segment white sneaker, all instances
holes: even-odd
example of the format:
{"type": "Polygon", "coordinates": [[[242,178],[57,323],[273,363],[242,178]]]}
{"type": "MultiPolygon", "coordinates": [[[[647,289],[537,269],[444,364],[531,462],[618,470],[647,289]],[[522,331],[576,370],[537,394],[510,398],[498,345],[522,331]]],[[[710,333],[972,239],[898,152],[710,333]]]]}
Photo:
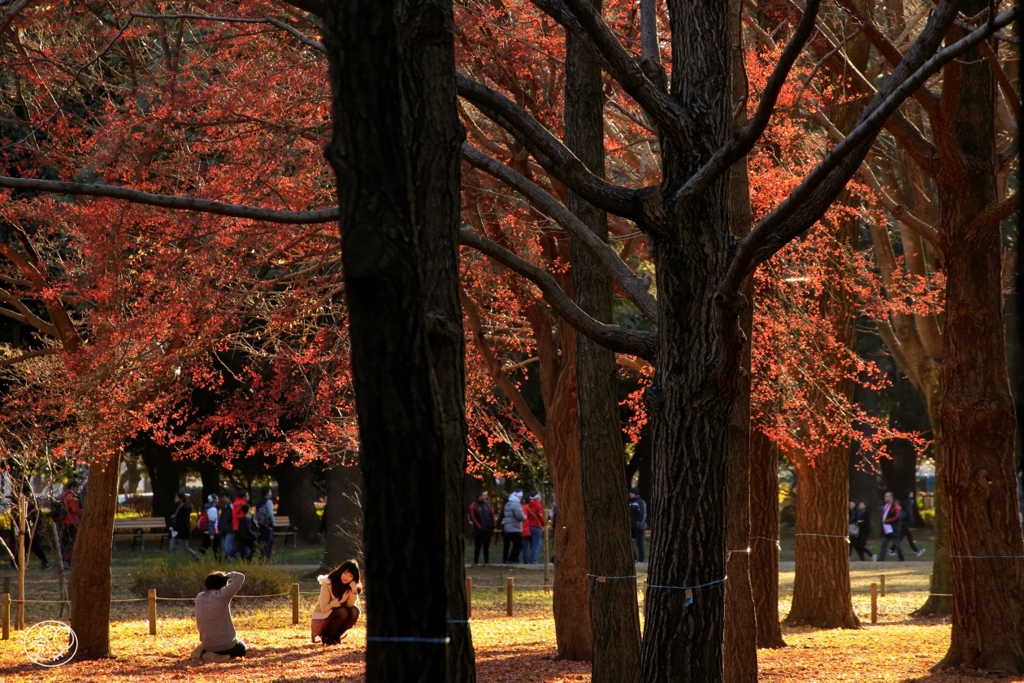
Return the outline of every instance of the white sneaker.
{"type": "Polygon", "coordinates": [[[871,556],[871,561],[873,562],[877,562],[877,554],[876,556],[873,552],[871,556]]]}
{"type": "Polygon", "coordinates": [[[202,661],[223,663],[231,660],[231,656],[227,654],[222,654],[211,652],[204,652],[202,656],[202,661]]]}
{"type": "Polygon", "coordinates": [[[926,552],[926,549],[924,548],[919,548],[915,553],[916,556],[920,556],[926,552]]]}

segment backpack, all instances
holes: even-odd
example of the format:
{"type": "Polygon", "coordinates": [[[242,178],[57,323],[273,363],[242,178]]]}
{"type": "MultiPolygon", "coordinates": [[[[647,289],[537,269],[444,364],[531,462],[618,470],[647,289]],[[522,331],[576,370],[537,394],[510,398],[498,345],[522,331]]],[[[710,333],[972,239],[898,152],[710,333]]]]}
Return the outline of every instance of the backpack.
{"type": "Polygon", "coordinates": [[[262,501],[257,507],[255,518],[256,524],[261,527],[269,528],[271,526],[270,515],[267,509],[267,501],[262,501]]]}
{"type": "Polygon", "coordinates": [[[197,520],[197,530],[201,532],[205,532],[206,527],[207,523],[207,510],[203,509],[200,513],[197,520]]]}
{"type": "Polygon", "coordinates": [[[249,516],[245,516],[239,521],[238,536],[243,540],[257,540],[257,535],[255,532],[255,526],[252,520],[249,516]]]}

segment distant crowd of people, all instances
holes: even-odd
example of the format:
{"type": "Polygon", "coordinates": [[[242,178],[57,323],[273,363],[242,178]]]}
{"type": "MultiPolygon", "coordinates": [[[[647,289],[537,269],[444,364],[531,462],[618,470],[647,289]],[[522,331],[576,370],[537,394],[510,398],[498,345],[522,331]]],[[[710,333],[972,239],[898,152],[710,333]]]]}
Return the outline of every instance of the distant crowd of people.
{"type": "MultiPolygon", "coordinates": [[[[266,486],[261,489],[261,498],[251,506],[248,490],[241,490],[232,498],[232,493],[226,490],[219,495],[210,494],[199,513],[196,528],[202,536],[199,553],[212,552],[217,559],[236,558],[251,561],[258,551],[262,558],[270,559],[274,546],[274,528],[276,523],[274,508],[274,495],[271,487],[266,486]]],[[[182,547],[194,557],[200,556],[190,546],[192,508],[185,493],[181,493],[176,497],[177,507],[170,530],[172,537],[170,550],[173,555],[178,547],[182,547]]]]}
{"type": "MultiPolygon", "coordinates": [[[[557,526],[557,501],[553,501],[546,515],[542,504],[540,492],[533,492],[527,498],[522,488],[517,487],[511,493],[502,508],[499,527],[499,518],[489,503],[489,493],[480,490],[476,500],[469,505],[469,518],[473,527],[474,541],[474,564],[480,564],[481,552],[484,564],[489,564],[489,553],[496,529],[500,530],[503,540],[502,564],[538,564],[546,524],[549,519],[553,526],[557,526]]],[[[631,534],[636,544],[636,562],[645,562],[645,534],[647,527],[647,506],[635,487],[629,491],[629,510],[631,534]]]]}
{"type": "Polygon", "coordinates": [[[907,493],[902,504],[896,500],[894,494],[890,491],[885,493],[881,514],[882,545],[877,555],[867,548],[867,543],[872,531],[871,512],[866,502],[850,500],[849,505],[849,532],[851,552],[856,551],[860,560],[885,561],[887,555],[897,555],[900,561],[905,561],[902,540],[907,539],[911,549],[917,557],[925,553],[925,549],[917,546],[914,541],[911,528],[913,521],[912,515],[915,505],[913,492],[907,493]]]}

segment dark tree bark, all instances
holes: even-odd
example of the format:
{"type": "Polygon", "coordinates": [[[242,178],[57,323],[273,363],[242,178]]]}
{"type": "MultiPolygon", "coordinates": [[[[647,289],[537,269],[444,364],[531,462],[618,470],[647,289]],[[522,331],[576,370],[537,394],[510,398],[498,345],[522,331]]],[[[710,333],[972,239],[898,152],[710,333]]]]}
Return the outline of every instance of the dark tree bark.
{"type": "Polygon", "coordinates": [[[154,443],[148,439],[138,440],[138,451],[149,474],[153,496],[152,503],[152,516],[157,517],[167,517],[173,514],[176,508],[173,497],[181,491],[185,469],[183,463],[174,459],[168,447],[154,443]]]}
{"type": "MultiPolygon", "coordinates": [[[[849,465],[850,499],[865,503],[872,514],[873,520],[877,521],[876,511],[881,510],[878,488],[876,465],[870,457],[861,452],[858,444],[854,443],[851,447],[849,465]]],[[[860,383],[854,388],[854,402],[867,415],[878,416],[879,392],[860,383]]],[[[875,429],[868,425],[862,424],[855,427],[867,438],[872,438],[875,429]]],[[[874,532],[880,532],[880,526],[874,532]]]]}
{"type": "MultiPolygon", "coordinates": [[[[337,0],[327,3],[324,32],[331,78],[333,137],[325,152],[337,176],[347,305],[349,310],[353,374],[361,442],[360,462],[366,486],[364,511],[367,595],[367,682],[446,681],[447,605],[445,523],[445,445],[440,404],[427,336],[426,301],[417,246],[417,215],[446,208],[422,203],[411,148],[426,141],[413,139],[407,115],[418,121],[428,103],[409,89],[407,69],[418,68],[409,58],[410,41],[450,41],[450,14],[432,3],[371,0],[337,0]]],[[[443,131],[417,128],[422,136],[444,135],[443,131]]]]}
{"type": "Polygon", "coordinates": [[[474,654],[465,593],[465,522],[467,510],[463,503],[463,484],[468,450],[465,408],[465,346],[460,291],[459,255],[461,146],[466,135],[458,117],[454,73],[454,21],[451,0],[421,0],[405,3],[406,11],[418,3],[420,10],[408,14],[401,30],[402,86],[408,98],[423,103],[421,109],[405,111],[407,152],[413,175],[416,206],[426,208],[413,214],[423,277],[429,343],[437,385],[444,446],[444,477],[447,607],[449,624],[448,683],[474,683],[476,679],[474,654]],[[444,22],[418,30],[416,24],[428,16],[444,22]]]}
{"type": "Polygon", "coordinates": [[[778,501],[778,452],[773,443],[758,429],[751,429],[750,441],[750,579],[755,607],[757,636],[756,641],[758,648],[776,648],[785,647],[778,612],[778,585],[780,524],[778,501]]]}
{"type": "Polygon", "coordinates": [[[119,467],[119,457],[111,456],[90,464],[86,488],[87,498],[73,553],[69,588],[71,604],[71,626],[78,639],[77,659],[96,659],[111,655],[109,633],[111,585],[111,541],[115,514],[119,467]]]}
{"type": "MultiPolygon", "coordinates": [[[[652,251],[658,276],[660,345],[656,382],[650,393],[654,431],[652,545],[640,681],[721,681],[723,676],[723,637],[725,580],[727,455],[729,451],[728,421],[736,391],[741,341],[736,316],[743,302],[717,299],[718,283],[727,271],[731,238],[727,173],[709,182],[703,192],[674,207],[667,234],[654,237],[652,251]]],[[[664,140],[664,183],[670,187],[691,177],[727,138],[732,129],[730,79],[728,6],[718,0],[701,0],[672,6],[671,25],[674,38],[671,93],[686,93],[688,103],[703,111],[701,138],[688,150],[664,140]]]]}
{"type": "Polygon", "coordinates": [[[221,490],[220,479],[220,475],[221,469],[218,463],[208,461],[200,462],[199,468],[202,484],[202,492],[203,500],[199,502],[204,504],[210,494],[219,494],[221,490]]]}
{"type": "Polygon", "coordinates": [[[325,569],[330,570],[347,560],[353,558],[357,559],[361,566],[365,559],[363,551],[363,493],[365,489],[359,466],[338,465],[326,471],[327,487],[327,503],[324,510],[325,544],[325,551],[322,564],[325,569]]]}
{"type": "MultiPolygon", "coordinates": [[[[729,421],[728,496],[726,539],[726,568],[729,581],[725,584],[724,679],[727,683],[757,683],[756,615],[750,579],[750,446],[751,348],[753,308],[748,304],[739,315],[739,326],[746,341],[740,361],[742,370],[738,383],[738,392],[729,421]]],[[[732,166],[729,173],[729,190],[731,234],[739,239],[749,232],[752,219],[747,165],[745,157],[732,166]]],[[[741,1],[729,0],[729,16],[733,99],[740,102],[746,97],[747,84],[741,28],[741,1]]],[[[753,279],[748,277],[742,292],[749,303],[753,296],[753,279]]],[[[736,114],[736,128],[740,129],[746,122],[746,112],[736,114]]]]}
{"type": "MultiPolygon", "coordinates": [[[[935,669],[963,668],[1024,674],[1024,543],[1017,511],[1014,447],[1015,414],[1007,376],[1001,269],[1000,220],[985,219],[986,210],[998,200],[995,170],[995,83],[990,68],[976,48],[944,69],[942,106],[938,118],[948,120],[948,126],[934,126],[937,147],[942,151],[942,170],[936,178],[940,191],[940,234],[945,248],[947,281],[941,411],[945,451],[942,474],[948,498],[954,605],[950,649],[935,669]]],[[[963,2],[963,12],[979,12],[989,5],[982,0],[963,2]]],[[[957,39],[964,33],[959,27],[951,28],[949,38],[957,39]]]]}
{"type": "MultiPolygon", "coordinates": [[[[577,382],[579,446],[588,573],[591,604],[602,608],[590,610],[594,683],[635,683],[640,653],[640,631],[633,550],[631,541],[627,490],[623,483],[624,463],[618,402],[615,395],[617,366],[614,353],[583,337],[577,337],[576,378],[577,382]]],[[[597,176],[604,176],[603,90],[599,56],[587,40],[570,32],[566,40],[565,126],[567,147],[597,176]]],[[[612,284],[610,274],[585,247],[574,240],[572,247],[571,268],[573,297],[581,309],[598,321],[612,323],[612,284]]],[[[608,240],[607,215],[572,192],[566,206],[603,240],[608,240]]]]}
{"type": "MultiPolygon", "coordinates": [[[[315,489],[313,483],[313,472],[310,466],[300,466],[287,462],[270,468],[270,472],[278,484],[278,513],[289,516],[291,522],[298,530],[298,536],[304,543],[319,544],[319,536],[320,518],[316,511],[315,502],[315,489]]],[[[257,491],[251,495],[258,495],[257,491]]]]}

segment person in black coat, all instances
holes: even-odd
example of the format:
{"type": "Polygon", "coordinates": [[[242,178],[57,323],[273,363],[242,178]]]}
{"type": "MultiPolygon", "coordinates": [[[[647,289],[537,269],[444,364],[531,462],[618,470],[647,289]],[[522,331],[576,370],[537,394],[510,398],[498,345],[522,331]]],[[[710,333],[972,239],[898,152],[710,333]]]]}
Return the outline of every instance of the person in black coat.
{"type": "Polygon", "coordinates": [[[480,553],[482,548],[485,565],[489,563],[489,550],[495,525],[495,517],[492,509],[488,502],[488,494],[485,490],[478,494],[477,500],[470,504],[469,508],[470,520],[473,525],[474,543],[474,564],[479,564],[480,553]]]}
{"type": "Polygon", "coordinates": [[[876,556],[865,547],[872,529],[871,520],[870,509],[864,501],[860,501],[851,512],[850,525],[857,525],[857,535],[851,537],[853,547],[857,552],[860,560],[864,561],[866,556],[870,557],[872,561],[876,561],[876,556]]]}
{"type": "Polygon", "coordinates": [[[191,516],[192,508],[188,501],[188,494],[178,492],[175,496],[176,509],[173,515],[170,530],[171,539],[169,545],[170,551],[172,555],[176,554],[178,547],[182,548],[195,559],[199,559],[197,552],[191,548],[189,542],[191,538],[191,516]]]}

